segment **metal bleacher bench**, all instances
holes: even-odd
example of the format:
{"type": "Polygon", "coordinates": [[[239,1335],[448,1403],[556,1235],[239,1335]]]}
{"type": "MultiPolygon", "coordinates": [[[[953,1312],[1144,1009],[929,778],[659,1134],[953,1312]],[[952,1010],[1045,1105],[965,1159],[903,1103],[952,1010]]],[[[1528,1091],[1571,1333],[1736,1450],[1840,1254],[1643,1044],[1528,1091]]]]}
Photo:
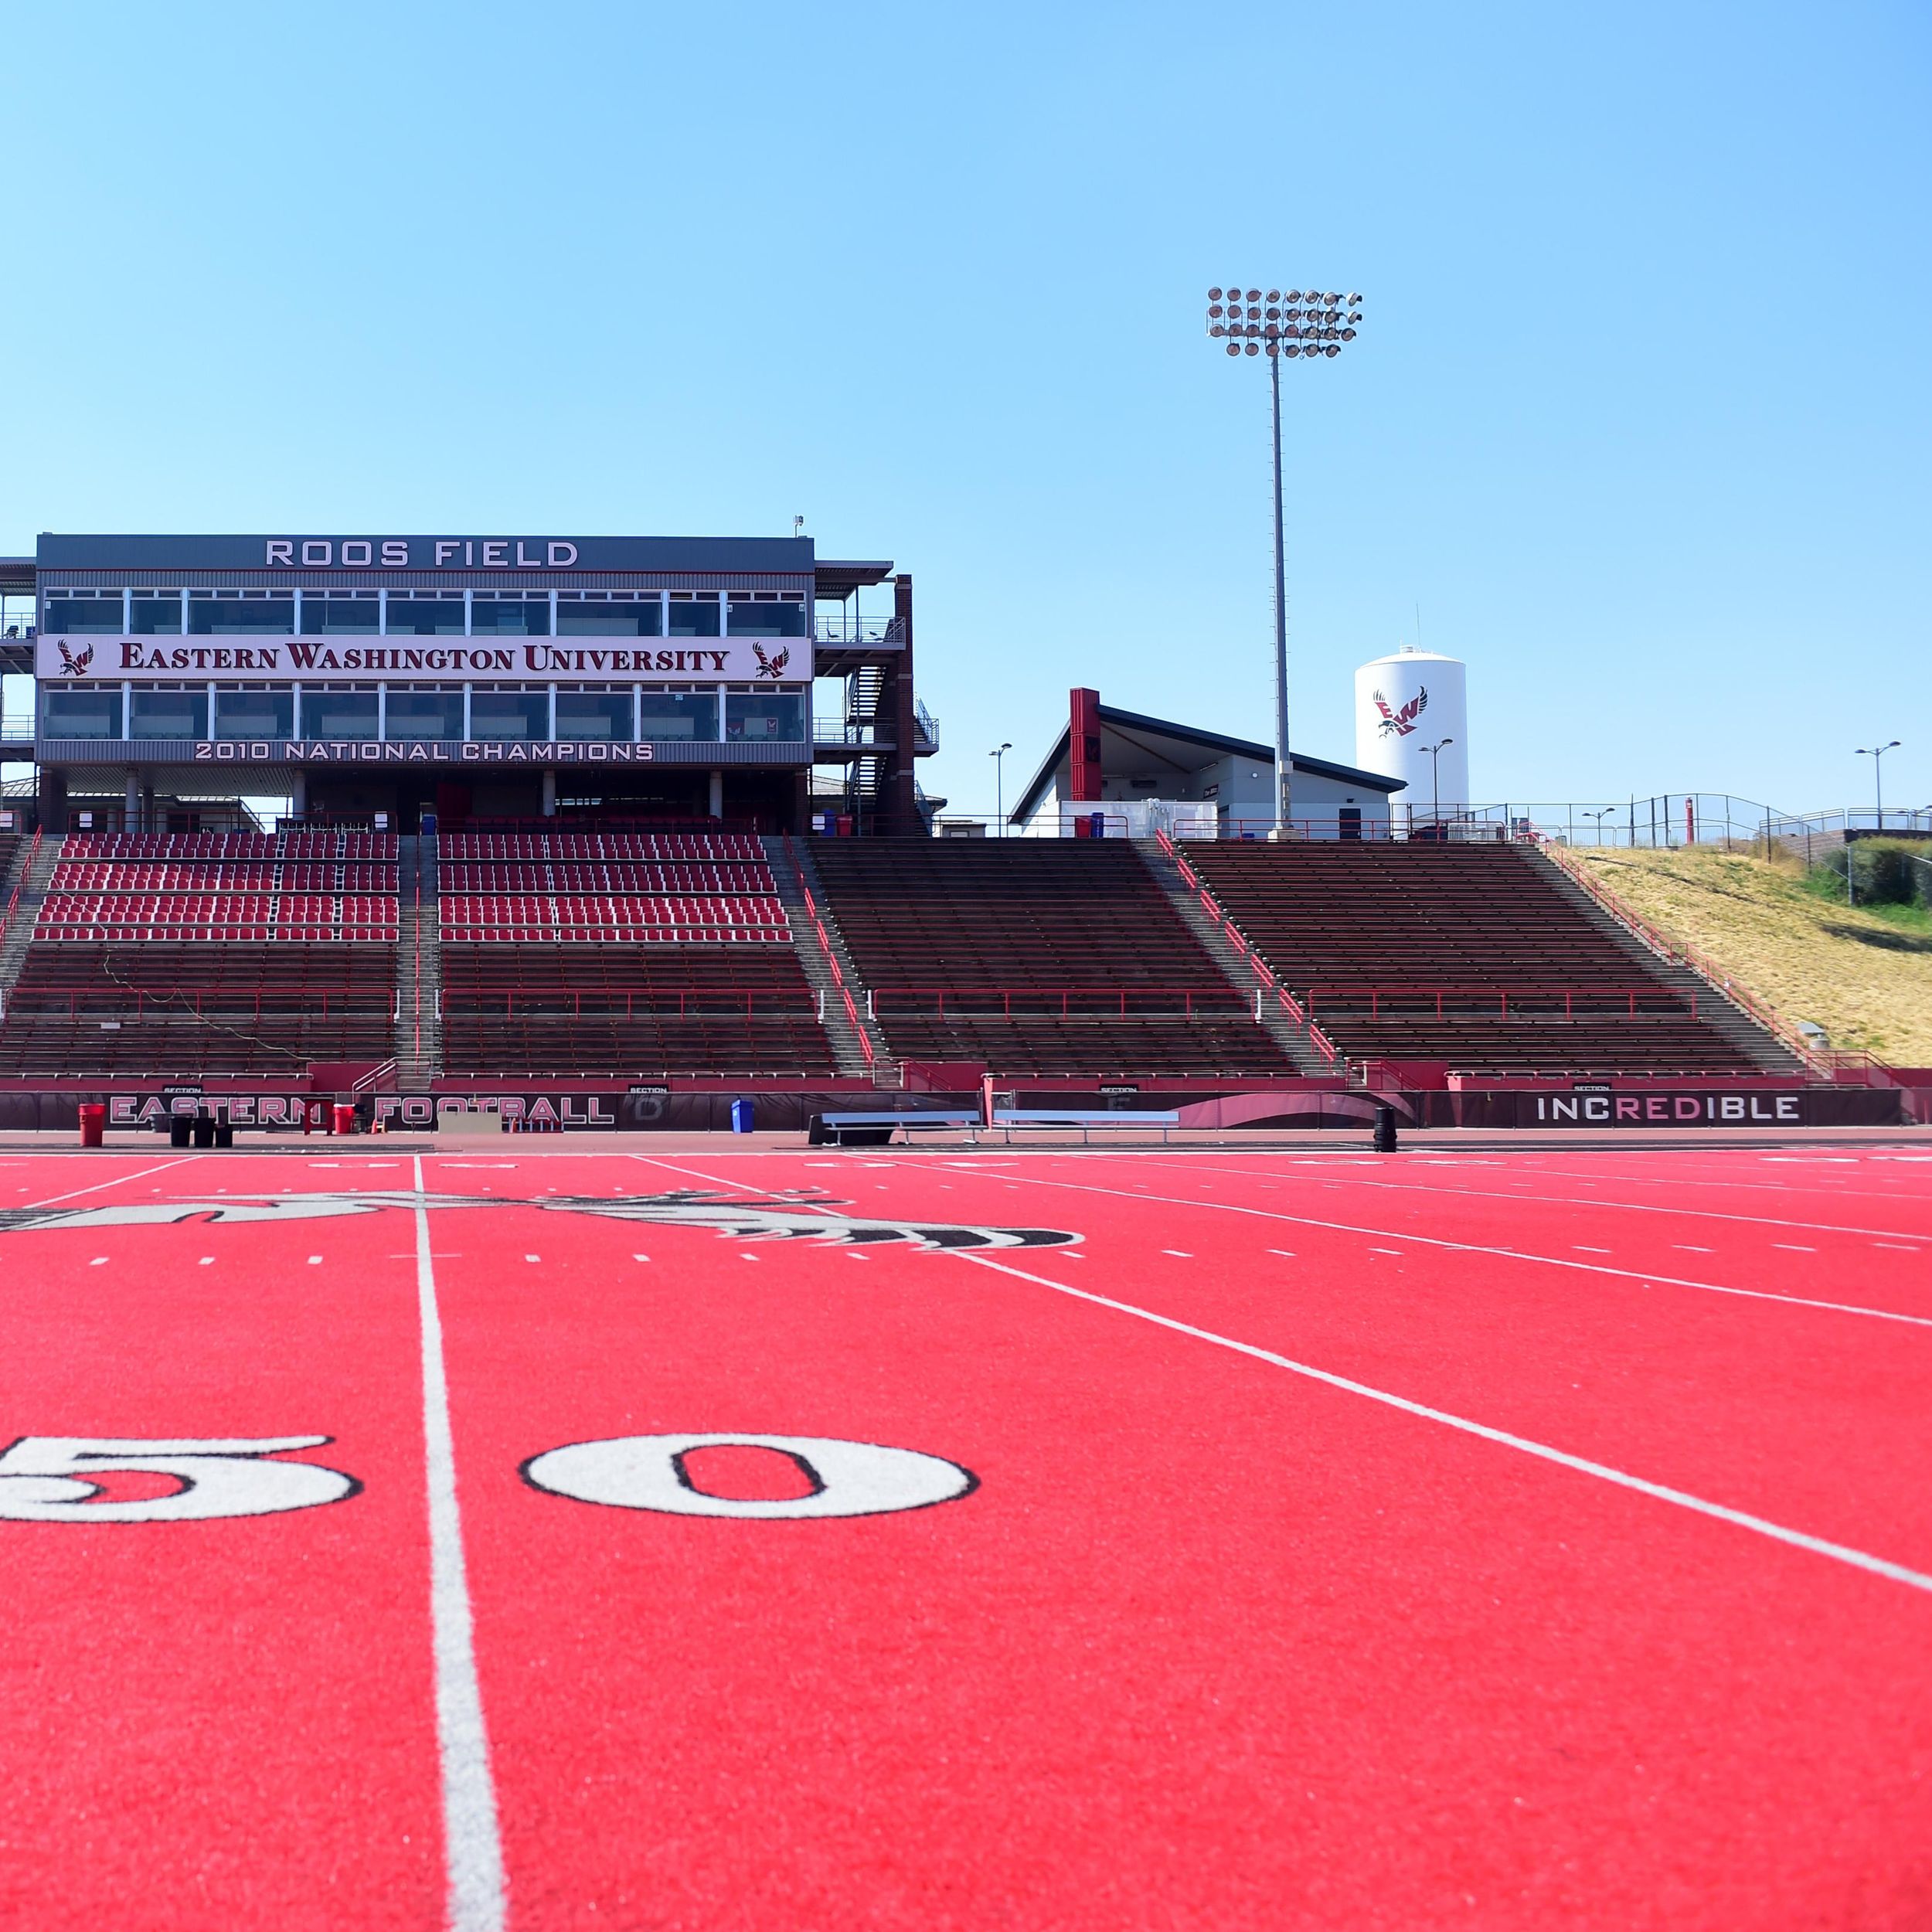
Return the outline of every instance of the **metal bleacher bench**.
{"type": "Polygon", "coordinates": [[[964,1131],[975,1145],[981,1132],[1002,1134],[1009,1145],[1015,1128],[1066,1128],[1080,1130],[1083,1145],[1089,1144],[1093,1131],[1158,1128],[1163,1144],[1179,1121],[1178,1112],[1098,1111],[1056,1109],[995,1109],[989,1127],[978,1111],[877,1111],[827,1114],[814,1117],[808,1134],[811,1145],[888,1145],[895,1130],[964,1131]]]}
{"type": "Polygon", "coordinates": [[[1009,1145],[1014,1128],[1079,1128],[1083,1145],[1089,1144],[1092,1131],[1158,1128],[1163,1145],[1167,1142],[1170,1131],[1179,1124],[1177,1111],[1097,1111],[1054,1109],[995,1109],[990,1131],[1003,1131],[1009,1145]]]}
{"type": "Polygon", "coordinates": [[[906,1131],[970,1129],[981,1124],[978,1110],[952,1111],[889,1111],[825,1114],[812,1117],[808,1138],[811,1145],[889,1145],[894,1131],[903,1128],[906,1131]]]}

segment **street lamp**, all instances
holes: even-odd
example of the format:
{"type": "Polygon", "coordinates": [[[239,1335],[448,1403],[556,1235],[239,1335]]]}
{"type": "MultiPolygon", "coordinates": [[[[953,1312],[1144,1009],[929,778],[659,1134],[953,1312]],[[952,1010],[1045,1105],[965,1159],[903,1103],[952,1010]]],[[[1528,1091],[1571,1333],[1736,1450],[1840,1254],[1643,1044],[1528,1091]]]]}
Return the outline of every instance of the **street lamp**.
{"type": "Polygon", "coordinates": [[[1900,747],[1901,741],[1894,740],[1870,748],[1857,748],[1856,755],[1869,755],[1874,758],[1875,799],[1876,814],[1876,830],[1882,834],[1883,828],[1882,784],[1882,758],[1885,752],[1890,749],[1900,747]]]}
{"type": "Polygon", "coordinates": [[[1003,755],[1012,748],[1011,742],[1008,740],[988,754],[995,760],[996,781],[996,823],[998,828],[998,835],[1004,836],[1005,821],[1003,809],[1003,755]]]}
{"type": "Polygon", "coordinates": [[[1614,811],[1616,808],[1612,805],[1595,811],[1586,811],[1582,815],[1597,821],[1597,836],[1598,845],[1601,846],[1601,822],[1604,818],[1614,811]]]}
{"type": "Polygon", "coordinates": [[[1433,813],[1436,838],[1440,841],[1444,836],[1440,808],[1439,756],[1440,750],[1454,744],[1453,737],[1446,737],[1433,746],[1423,748],[1432,758],[1432,775],[1434,796],[1433,813]]]}
{"type": "Polygon", "coordinates": [[[1224,341],[1229,357],[1267,355],[1272,410],[1275,603],[1276,745],[1276,818],[1271,838],[1286,839],[1291,820],[1291,780],[1287,653],[1280,367],[1281,358],[1336,357],[1345,343],[1355,340],[1362,315],[1359,294],[1216,287],[1208,291],[1207,330],[1210,337],[1224,341]]]}

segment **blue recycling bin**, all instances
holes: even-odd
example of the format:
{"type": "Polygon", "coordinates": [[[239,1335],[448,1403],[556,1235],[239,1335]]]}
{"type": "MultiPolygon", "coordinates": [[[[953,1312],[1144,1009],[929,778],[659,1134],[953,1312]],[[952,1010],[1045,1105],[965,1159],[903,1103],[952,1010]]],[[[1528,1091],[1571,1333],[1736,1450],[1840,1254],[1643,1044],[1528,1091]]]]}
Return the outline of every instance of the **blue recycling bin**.
{"type": "Polygon", "coordinates": [[[731,1127],[734,1134],[749,1134],[755,1131],[754,1104],[750,1098],[733,1100],[731,1104],[731,1127]]]}

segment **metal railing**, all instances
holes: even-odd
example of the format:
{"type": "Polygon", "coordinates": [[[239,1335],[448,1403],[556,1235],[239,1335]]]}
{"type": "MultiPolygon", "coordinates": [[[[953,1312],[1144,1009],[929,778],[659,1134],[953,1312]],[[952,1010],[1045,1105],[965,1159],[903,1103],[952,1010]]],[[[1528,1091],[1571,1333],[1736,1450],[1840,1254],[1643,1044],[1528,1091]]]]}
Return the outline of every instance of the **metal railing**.
{"type": "Polygon", "coordinates": [[[827,930],[804,876],[789,834],[784,838],[787,855],[793,867],[794,879],[803,897],[807,914],[812,923],[832,981],[842,998],[849,1025],[859,1043],[869,1070],[876,1066],[877,1050],[866,1026],[862,1023],[852,992],[845,981],[827,930]]]}
{"type": "Polygon", "coordinates": [[[839,608],[816,611],[813,619],[813,638],[815,642],[838,645],[857,645],[903,641],[903,628],[897,617],[874,616],[861,617],[839,608]]]}
{"type": "Polygon", "coordinates": [[[1110,1018],[1196,1016],[1197,1012],[1216,1017],[1247,1016],[1249,1010],[1233,988],[1094,987],[876,987],[868,991],[867,1016],[878,1018],[881,1002],[906,1002],[886,1009],[904,1016],[1110,1018]]]}
{"type": "MultiPolygon", "coordinates": [[[[1499,1016],[1527,1013],[1540,1001],[1550,1007],[1560,1000],[1565,1018],[1573,1018],[1592,1001],[1610,1002],[1596,1011],[1634,1018],[1641,1011],[1685,1012],[1694,1019],[1698,1016],[1697,994],[1652,983],[1641,986],[1468,984],[1457,985],[1317,983],[1304,988],[1305,1007],[1312,1013],[1322,1002],[1356,1007],[1366,998],[1371,1022],[1380,1019],[1386,1003],[1393,1015],[1400,1011],[1400,1002],[1420,1002],[1439,1019],[1468,1014],[1494,1012],[1499,1016]],[[1445,1001],[1465,1002],[1459,1008],[1445,1005],[1445,1001]],[[1652,1004],[1639,1008],[1640,998],[1652,1004]]],[[[1348,1016],[1359,1019],[1358,1010],[1348,1016]]]]}

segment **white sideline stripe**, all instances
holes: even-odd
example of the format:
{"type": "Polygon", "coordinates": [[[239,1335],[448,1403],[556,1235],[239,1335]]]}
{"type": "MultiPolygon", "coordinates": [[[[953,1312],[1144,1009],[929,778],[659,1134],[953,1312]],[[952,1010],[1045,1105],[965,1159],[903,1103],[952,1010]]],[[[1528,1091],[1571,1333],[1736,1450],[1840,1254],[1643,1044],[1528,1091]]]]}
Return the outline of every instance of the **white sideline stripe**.
{"type": "Polygon", "coordinates": [[[1406,1413],[1724,1522],[1932,1594],[1932,1577],[1862,1551],[1818,1537],[1471,1420],[1455,1415],[1161,1314],[1031,1274],[978,1253],[956,1250],[958,1258],[1234,1352],[1406,1413]]]}
{"type": "Polygon", "coordinates": [[[1932,1318],[1813,1298],[1691,1281],[1650,1270],[1631,1270],[1492,1245],[1458,1242],[1410,1232],[1362,1227],[1201,1197],[1165,1197],[1100,1187],[1086,1182],[1022,1175],[1016,1179],[1031,1185],[1055,1187],[1150,1203],[1210,1209],[1353,1234],[1404,1240],[1455,1251],[1490,1255],[1505,1259],[1639,1281],[1648,1285],[1675,1286],[1718,1294],[1850,1314],[1910,1325],[1932,1328],[1932,1318]]]}
{"type": "Polygon", "coordinates": [[[135,1181],[187,1163],[197,1157],[189,1154],[130,1174],[117,1175],[61,1194],[23,1205],[28,1208],[37,1208],[51,1206],[110,1185],[135,1181]]]}
{"type": "Polygon", "coordinates": [[[421,1157],[414,1158],[417,1277],[421,1337],[437,1719],[441,1772],[449,1932],[500,1932],[505,1922],[505,1886],[495,1800],[474,1650],[473,1621],[457,1505],[452,1432],[421,1157]]]}
{"type": "MultiPolygon", "coordinates": [[[[1652,1204],[1608,1200],[1595,1196],[1569,1197],[1545,1195],[1539,1198],[1553,1205],[1575,1205],[1655,1215],[1672,1215],[1786,1228],[1923,1242],[1932,1239],[1927,1234],[1868,1228],[1665,1204],[1652,1204]]],[[[1523,1197],[1518,1193],[1466,1187],[1437,1187],[1420,1183],[1349,1176],[1335,1181],[1332,1185],[1422,1193],[1445,1198],[1468,1197],[1520,1201],[1523,1197]]],[[[1245,1169],[1225,1169],[1247,1178],[1271,1179],[1277,1176],[1245,1169]]],[[[1155,1160],[1148,1164],[1172,1167],[1176,1164],[1155,1160]]]]}

